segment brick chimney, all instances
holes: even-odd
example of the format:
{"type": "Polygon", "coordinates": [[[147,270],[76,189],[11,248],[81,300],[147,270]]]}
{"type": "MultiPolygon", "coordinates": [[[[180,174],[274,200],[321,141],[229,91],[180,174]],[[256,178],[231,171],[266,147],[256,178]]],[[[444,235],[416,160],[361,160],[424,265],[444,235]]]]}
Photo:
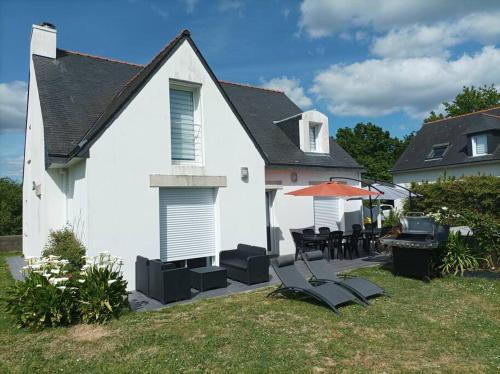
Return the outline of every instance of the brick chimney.
{"type": "Polygon", "coordinates": [[[45,22],[40,25],[32,25],[31,44],[30,48],[32,56],[34,54],[50,58],[56,58],[56,41],[57,33],[56,29],[54,25],[50,23],[45,22]]]}

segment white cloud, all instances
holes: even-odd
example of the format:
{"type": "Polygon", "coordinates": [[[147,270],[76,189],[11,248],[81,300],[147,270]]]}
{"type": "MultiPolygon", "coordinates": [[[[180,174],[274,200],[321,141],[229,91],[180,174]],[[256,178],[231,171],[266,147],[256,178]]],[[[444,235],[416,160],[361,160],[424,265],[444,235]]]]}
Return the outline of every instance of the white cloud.
{"type": "Polygon", "coordinates": [[[500,41],[500,12],[493,13],[471,14],[460,19],[455,22],[442,22],[432,26],[417,24],[390,30],[386,35],[376,38],[371,47],[371,52],[375,55],[383,57],[401,58],[408,57],[433,56],[449,56],[448,48],[471,40],[478,41],[482,43],[495,43],[500,41]]]}
{"type": "Polygon", "coordinates": [[[27,92],[27,83],[22,81],[15,81],[7,83],[0,83],[0,131],[5,130],[20,130],[24,129],[25,123],[27,92]]]}
{"type": "Polygon", "coordinates": [[[289,78],[285,76],[273,78],[267,81],[263,81],[262,87],[280,90],[285,92],[286,95],[296,104],[303,109],[310,107],[312,104],[312,100],[304,93],[304,89],[300,84],[299,80],[295,78],[289,78]]]}
{"type": "Polygon", "coordinates": [[[199,1],[200,0],[181,0],[185,5],[186,12],[188,13],[192,13],[194,10],[199,1]]]}
{"type": "Polygon", "coordinates": [[[403,112],[416,118],[421,118],[430,110],[437,108],[442,101],[450,100],[460,91],[463,86],[490,84],[500,82],[500,50],[488,45],[474,55],[465,54],[454,61],[439,57],[426,57],[399,59],[373,59],[347,65],[341,64],[334,65],[316,74],[311,92],[317,95],[319,99],[325,100],[330,111],[337,115],[349,115],[380,116],[398,112],[403,112]]]}
{"type": "Polygon", "coordinates": [[[463,17],[471,13],[484,12],[500,9],[500,2],[488,0],[438,0],[335,0],[304,0],[300,7],[301,14],[299,22],[299,28],[313,38],[317,38],[343,32],[347,29],[358,28],[372,28],[378,31],[385,31],[395,28],[417,23],[424,24],[429,24],[450,19],[463,17]]]}
{"type": "Polygon", "coordinates": [[[242,0],[219,0],[218,2],[218,6],[219,10],[224,11],[241,11],[245,4],[242,0]]]}

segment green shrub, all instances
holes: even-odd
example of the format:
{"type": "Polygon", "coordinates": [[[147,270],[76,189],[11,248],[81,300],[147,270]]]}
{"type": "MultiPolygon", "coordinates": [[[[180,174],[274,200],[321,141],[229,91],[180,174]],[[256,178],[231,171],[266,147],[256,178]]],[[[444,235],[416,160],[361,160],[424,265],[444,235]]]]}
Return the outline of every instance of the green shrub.
{"type": "Polygon", "coordinates": [[[493,219],[491,215],[470,211],[465,211],[462,215],[464,224],[472,228],[475,245],[474,249],[485,261],[487,266],[491,268],[495,268],[499,266],[500,262],[500,222],[493,219]]]}
{"type": "MultiPolygon", "coordinates": [[[[492,176],[468,176],[457,179],[442,177],[435,183],[412,184],[412,191],[423,196],[416,198],[412,198],[412,211],[434,212],[441,207],[445,206],[452,212],[460,213],[467,210],[490,215],[496,220],[500,221],[500,187],[500,178],[492,176]]],[[[406,198],[404,211],[409,211],[409,202],[406,198]]]]}
{"type": "Polygon", "coordinates": [[[69,262],[56,256],[37,258],[29,258],[27,266],[22,269],[26,280],[17,282],[6,291],[6,295],[2,300],[6,305],[6,311],[13,316],[18,327],[37,329],[46,327],[65,326],[80,322],[91,323],[103,323],[113,318],[118,318],[129,306],[126,289],[127,283],[123,278],[121,272],[121,260],[108,254],[103,253],[95,257],[85,257],[86,263],[79,272],[73,273],[68,272],[69,262]]]}
{"type": "Polygon", "coordinates": [[[22,188],[21,184],[9,178],[0,178],[0,235],[17,235],[22,233],[22,188]]]}
{"type": "Polygon", "coordinates": [[[99,256],[89,259],[82,272],[83,277],[78,281],[81,283],[79,288],[81,300],[80,305],[81,318],[84,323],[103,323],[114,318],[118,318],[129,306],[126,289],[127,283],[123,278],[121,272],[121,260],[106,253],[101,253],[99,256]]]}
{"type": "Polygon", "coordinates": [[[44,257],[53,256],[58,256],[69,261],[68,270],[72,273],[77,273],[85,263],[84,257],[86,252],[85,248],[81,242],[70,227],[66,227],[63,229],[50,232],[48,244],[42,254],[44,257]]]}
{"type": "Polygon", "coordinates": [[[393,228],[401,226],[400,225],[401,212],[395,209],[391,209],[387,217],[383,220],[383,226],[385,227],[389,227],[393,228]]]}
{"type": "Polygon", "coordinates": [[[472,252],[466,239],[461,236],[460,232],[450,233],[447,244],[443,249],[443,253],[440,262],[440,269],[443,274],[463,274],[465,270],[473,270],[478,269],[480,258],[472,252]]]}
{"type": "Polygon", "coordinates": [[[22,269],[26,280],[16,282],[14,286],[6,291],[6,310],[14,317],[18,327],[25,327],[33,329],[39,329],[45,327],[65,326],[79,321],[77,298],[77,288],[73,286],[74,281],[68,277],[67,270],[68,262],[54,256],[39,261],[35,259],[30,260],[29,265],[22,269]]]}

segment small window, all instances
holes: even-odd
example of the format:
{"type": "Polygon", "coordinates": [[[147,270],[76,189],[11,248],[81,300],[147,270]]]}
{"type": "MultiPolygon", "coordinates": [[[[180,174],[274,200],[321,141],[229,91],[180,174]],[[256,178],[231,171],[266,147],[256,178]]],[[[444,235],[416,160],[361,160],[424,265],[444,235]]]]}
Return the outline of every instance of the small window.
{"type": "Polygon", "coordinates": [[[433,146],[431,152],[428,154],[427,159],[438,159],[443,157],[446,152],[448,148],[448,144],[438,144],[433,146]]]}
{"type": "Polygon", "coordinates": [[[472,136],[471,141],[472,139],[472,155],[474,156],[478,156],[485,155],[488,153],[487,146],[487,135],[483,134],[481,135],[472,136]]]}
{"type": "Polygon", "coordinates": [[[309,148],[311,152],[316,152],[318,147],[317,146],[318,136],[319,130],[319,126],[317,125],[310,125],[309,130],[309,148]]]}

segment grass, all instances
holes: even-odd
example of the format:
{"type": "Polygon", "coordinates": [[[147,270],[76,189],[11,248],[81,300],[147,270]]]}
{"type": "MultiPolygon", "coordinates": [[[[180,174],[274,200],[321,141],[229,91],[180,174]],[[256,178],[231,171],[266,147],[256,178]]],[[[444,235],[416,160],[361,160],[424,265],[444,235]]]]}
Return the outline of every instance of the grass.
{"type": "MultiPolygon", "coordinates": [[[[320,304],[282,298],[265,298],[270,288],[253,292],[177,306],[154,312],[131,313],[105,326],[82,325],[69,328],[48,329],[41,332],[29,332],[15,329],[10,318],[0,309],[0,372],[62,372],[77,373],[100,372],[118,373],[169,372],[371,372],[500,372],[500,281],[475,278],[446,277],[428,284],[415,280],[393,277],[390,272],[375,267],[354,272],[380,284],[391,293],[392,298],[377,298],[368,309],[354,304],[341,309],[341,319],[320,304]]],[[[3,254],[0,258],[0,294],[12,281],[3,254]]]]}

